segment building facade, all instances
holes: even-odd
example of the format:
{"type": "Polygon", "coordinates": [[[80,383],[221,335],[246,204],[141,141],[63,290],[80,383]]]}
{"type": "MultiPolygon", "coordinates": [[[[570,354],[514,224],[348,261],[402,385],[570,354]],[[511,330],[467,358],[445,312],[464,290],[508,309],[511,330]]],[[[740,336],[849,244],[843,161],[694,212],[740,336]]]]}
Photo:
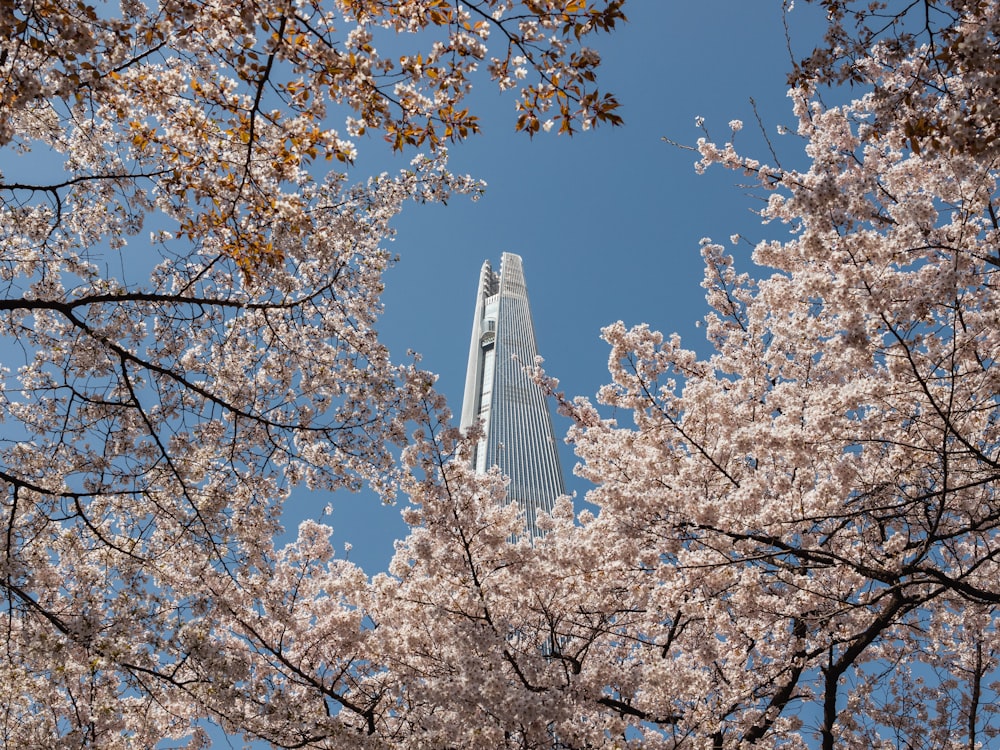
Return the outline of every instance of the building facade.
{"type": "Polygon", "coordinates": [[[487,260],[482,267],[476,300],[464,397],[460,424],[463,430],[481,419],[485,435],[475,448],[473,463],[477,472],[484,472],[496,464],[509,478],[508,499],[519,504],[524,514],[528,533],[533,538],[540,534],[536,524],[539,511],[550,512],[556,498],[566,493],[551,416],[544,393],[523,369],[533,366],[538,352],[525,282],[521,256],[504,252],[498,273],[487,260]]]}

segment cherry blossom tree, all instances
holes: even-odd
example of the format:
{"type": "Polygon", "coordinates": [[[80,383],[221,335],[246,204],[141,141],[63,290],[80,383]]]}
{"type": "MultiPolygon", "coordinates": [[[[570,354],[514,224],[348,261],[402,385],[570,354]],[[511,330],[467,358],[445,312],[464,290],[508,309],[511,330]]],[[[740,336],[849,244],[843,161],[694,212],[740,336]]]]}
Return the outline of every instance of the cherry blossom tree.
{"type": "Polygon", "coordinates": [[[0,332],[3,349],[0,377],[0,596],[5,657],[0,664],[0,745],[25,748],[198,746],[206,740],[198,721],[208,717],[229,731],[287,746],[353,741],[352,719],[369,728],[384,689],[369,685],[359,595],[365,578],[337,561],[314,577],[323,536],[309,526],[288,550],[273,549],[284,498],[294,486],[349,490],[367,484],[388,498],[400,478],[396,462],[410,423],[440,410],[428,373],[391,360],[376,331],[390,220],[407,200],[432,201],[480,190],[477,182],[447,172],[446,144],[477,133],[479,119],[464,101],[478,76],[515,91],[520,113],[510,125],[531,134],[554,126],[559,133],[619,121],[616,100],[595,87],[599,57],[585,42],[624,19],[621,0],[320,2],[168,0],[160,3],[14,0],[0,11],[0,332]],[[412,164],[396,176],[356,175],[354,137],[382,133],[389,149],[411,152],[412,164]],[[288,640],[304,616],[321,642],[288,640]],[[300,701],[307,688],[319,696],[326,715],[308,711],[300,701]]]}
{"type": "MultiPolygon", "coordinates": [[[[880,2],[875,3],[852,0],[806,0],[821,5],[827,12],[827,29],[823,42],[801,61],[793,61],[790,83],[859,84],[871,88],[873,97],[884,108],[903,104],[913,117],[897,123],[912,150],[946,147],[975,151],[994,145],[998,124],[995,119],[1000,108],[996,85],[990,85],[997,71],[992,41],[997,31],[990,19],[990,3],[979,0],[922,0],[908,3],[880,2]],[[911,86],[901,86],[898,81],[886,86],[866,74],[858,62],[866,58],[874,44],[879,44],[881,62],[911,76],[911,86]],[[978,82],[974,97],[962,88],[952,89],[949,81],[956,77],[978,82]],[[969,24],[967,18],[977,16],[981,22],[969,24]]],[[[795,4],[785,0],[786,12],[795,4]]]]}
{"type": "Polygon", "coordinates": [[[476,189],[445,170],[440,147],[475,130],[461,102],[487,23],[502,43],[489,71],[505,87],[526,76],[517,126],[528,132],[613,121],[613,104],[590,86],[594,56],[575,43],[620,18],[618,3],[517,3],[335,3],[335,19],[306,4],[126,6],[118,22],[83,6],[19,5],[4,54],[7,148],[63,154],[55,180],[4,176],[4,335],[24,352],[24,367],[4,374],[3,581],[7,657],[0,667],[3,743],[23,747],[206,746],[201,719],[280,748],[978,748],[1000,734],[998,435],[997,140],[977,101],[994,87],[999,8],[991,2],[916,3],[913,8],[947,9],[911,44],[879,34],[851,53],[849,75],[863,93],[844,106],[824,106],[814,87],[832,79],[818,62],[792,92],[807,169],[766,165],[707,138],[698,143],[699,169],[720,164],[755,178],[768,200],[761,216],[780,239],[759,242],[749,260],[704,241],[707,356],[645,326],[607,326],[611,382],[593,402],[560,396],[556,381],[537,373],[568,416],[591,511],[560,500],[541,539],[510,542],[522,526],[499,474],[475,475],[463,458],[474,436],[457,433],[428,373],[390,361],[375,332],[387,220],[405,200],[476,189]],[[309,520],[285,547],[274,543],[282,499],[294,483],[335,488],[365,483],[406,492],[410,527],[388,572],[371,578],[332,551],[329,528],[309,520]],[[423,144],[430,154],[401,175],[355,186],[342,174],[313,178],[314,158],[349,165],[352,133],[381,129],[394,149],[423,144]],[[380,24],[444,40],[387,62],[375,52],[380,24]],[[154,225],[150,269],[126,263],[144,216],[154,225]],[[352,110],[342,136],[320,125],[335,103],[352,110]]]}
{"type": "Polygon", "coordinates": [[[595,512],[560,502],[542,539],[510,545],[519,520],[504,506],[501,476],[473,476],[462,461],[462,439],[446,429],[431,431],[410,451],[413,534],[400,546],[391,573],[372,582],[372,644],[384,666],[389,737],[400,747],[976,748],[990,746],[1000,734],[1000,636],[1000,518],[996,490],[1000,472],[998,244],[996,140],[989,120],[968,119],[983,91],[995,91],[998,4],[954,2],[947,26],[934,32],[956,42],[944,61],[918,42],[903,50],[887,39],[851,59],[851,76],[868,91],[843,106],[825,106],[805,78],[792,94],[809,168],[796,170],[742,156],[731,143],[698,142],[699,170],[718,163],[756,179],[767,200],[762,219],[781,238],[756,244],[751,274],[719,244],[704,241],[707,357],[645,326],[607,326],[611,382],[591,401],[562,397],[554,380],[537,374],[575,423],[570,434],[595,512]]]}

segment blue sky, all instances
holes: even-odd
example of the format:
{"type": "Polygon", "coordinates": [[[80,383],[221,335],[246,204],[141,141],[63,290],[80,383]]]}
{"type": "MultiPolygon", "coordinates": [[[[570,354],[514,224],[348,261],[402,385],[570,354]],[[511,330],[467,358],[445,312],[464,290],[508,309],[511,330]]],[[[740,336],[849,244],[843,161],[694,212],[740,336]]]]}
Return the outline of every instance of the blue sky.
{"type": "MultiPolygon", "coordinates": [[[[700,177],[693,172],[694,154],[663,142],[662,137],[692,145],[701,134],[694,121],[700,115],[715,140],[727,140],[731,118],[745,121],[736,143],[764,161],[770,160],[754,116],[751,97],[782,157],[802,154],[795,137],[775,138],[778,124],[793,124],[786,83],[789,64],[780,0],[701,0],[694,2],[635,0],[625,6],[630,22],[594,45],[602,55],[601,88],[617,94],[626,124],[567,137],[541,134],[532,140],[513,131],[514,101],[482,86],[474,99],[483,115],[485,133],[451,149],[453,171],[469,173],[489,183],[485,196],[476,203],[459,198],[444,206],[408,205],[396,223],[398,234],[391,247],[401,258],[387,276],[382,336],[399,358],[410,348],[422,353],[424,367],[440,375],[439,385],[455,414],[460,411],[476,287],[483,259],[498,260],[504,250],[522,255],[540,352],[567,394],[592,396],[607,380],[607,347],[598,339],[601,327],[617,320],[681,334],[688,347],[708,352],[695,323],[706,313],[699,242],[705,236],[725,243],[736,232],[753,241],[785,231],[780,226],[763,226],[752,211],[759,203],[738,185],[747,178],[717,168],[700,177]]],[[[296,492],[288,509],[288,519],[314,515],[331,500],[337,543],[352,542],[351,558],[371,573],[386,568],[393,540],[406,533],[396,508],[378,508],[376,499],[339,494],[320,498],[296,492]]],[[[822,36],[817,7],[800,3],[790,14],[793,48],[800,56],[822,36]]],[[[565,445],[562,457],[568,488],[582,497],[590,485],[571,474],[575,458],[565,445]]],[[[383,146],[378,140],[358,142],[361,170],[383,146]]],[[[733,251],[747,259],[751,245],[743,244],[733,251]]],[[[564,434],[568,423],[557,418],[556,433],[564,434]]]]}

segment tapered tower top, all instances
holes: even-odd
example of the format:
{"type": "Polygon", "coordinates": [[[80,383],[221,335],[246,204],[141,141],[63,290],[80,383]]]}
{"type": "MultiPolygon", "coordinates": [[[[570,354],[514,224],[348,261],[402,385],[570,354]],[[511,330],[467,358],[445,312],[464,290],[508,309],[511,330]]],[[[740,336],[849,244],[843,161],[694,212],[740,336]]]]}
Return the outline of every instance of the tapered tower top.
{"type": "Polygon", "coordinates": [[[488,260],[483,264],[476,299],[464,398],[460,425],[464,430],[481,419],[485,433],[474,451],[473,464],[477,471],[484,472],[496,464],[509,478],[508,498],[524,511],[528,533],[533,537],[540,535],[536,523],[538,512],[550,512],[556,498],[566,493],[551,416],[544,393],[524,370],[533,365],[538,352],[525,282],[521,256],[504,252],[498,274],[488,260]]]}

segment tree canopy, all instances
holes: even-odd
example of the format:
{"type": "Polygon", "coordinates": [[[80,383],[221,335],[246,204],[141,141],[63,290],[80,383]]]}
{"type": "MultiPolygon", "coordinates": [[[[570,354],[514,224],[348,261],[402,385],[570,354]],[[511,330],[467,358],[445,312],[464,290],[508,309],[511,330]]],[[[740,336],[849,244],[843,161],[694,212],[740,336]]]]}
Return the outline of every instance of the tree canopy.
{"type": "Polygon", "coordinates": [[[879,4],[866,18],[913,19],[903,11],[933,18],[922,42],[892,32],[860,44],[847,66],[859,96],[840,106],[824,105],[821,86],[834,80],[814,59],[792,92],[808,166],[798,171],[741,154],[731,143],[698,142],[699,170],[722,165],[754,179],[767,202],[761,217],[776,231],[746,258],[704,241],[707,357],[643,325],[606,327],[611,381],[593,402],[561,396],[555,383],[538,373],[575,424],[570,434],[595,512],[575,510],[566,499],[533,549],[504,546],[512,521],[496,509],[496,478],[474,479],[456,462],[424,463],[414,496],[420,503],[419,525],[397,557],[390,611],[426,635],[393,651],[394,661],[405,665],[407,691],[418,685],[441,716],[447,707],[459,718],[429,742],[448,736],[456,746],[734,748],[971,748],[988,746],[1000,734],[998,662],[998,438],[997,172],[990,122],[964,116],[994,87],[998,10],[994,3],[879,4]],[[944,61],[930,46],[951,39],[944,61]]]}
{"type": "Polygon", "coordinates": [[[473,134],[478,122],[462,103],[488,40],[500,40],[487,74],[522,97],[516,127],[529,132],[617,122],[613,100],[595,89],[596,55],[581,42],[622,19],[620,2],[398,2],[258,3],[124,3],[120,14],[82,4],[14,3],[2,49],[4,148],[58,154],[57,177],[2,176],[0,333],[25,355],[21,369],[3,373],[0,461],[5,660],[0,665],[0,741],[10,747],[205,747],[204,723],[281,748],[978,748],[998,736],[1000,465],[997,173],[993,114],[1000,6],[978,0],[867,5],[828,1],[832,37],[794,71],[792,97],[805,168],[768,164],[706,137],[697,143],[700,170],[722,165],[756,180],[774,236],[745,257],[704,241],[707,357],[645,325],[605,327],[611,381],[594,399],[565,397],[545,372],[534,373],[567,415],[591,510],[560,500],[541,539],[510,542],[522,526],[498,472],[476,476],[463,459],[471,437],[455,430],[429,373],[391,360],[376,333],[389,220],[406,199],[434,200],[478,186],[447,171],[443,144],[473,134]],[[273,542],[282,500],[292,486],[353,487],[366,482],[387,494],[404,492],[410,529],[387,572],[371,577],[333,552],[327,526],[308,520],[285,548],[273,542]],[[348,177],[354,135],[380,130],[393,148],[426,147],[409,171],[356,184],[348,177]],[[148,248],[149,268],[108,273],[124,246],[148,248]],[[380,33],[412,32],[421,50],[383,56],[380,33]],[[852,83],[856,98],[836,106],[823,104],[822,85],[852,83]],[[334,108],[347,107],[343,135],[328,126],[334,108]],[[322,155],[340,168],[320,178],[313,163],[322,155]],[[150,244],[137,238],[144,221],[154,230],[150,244]]]}

